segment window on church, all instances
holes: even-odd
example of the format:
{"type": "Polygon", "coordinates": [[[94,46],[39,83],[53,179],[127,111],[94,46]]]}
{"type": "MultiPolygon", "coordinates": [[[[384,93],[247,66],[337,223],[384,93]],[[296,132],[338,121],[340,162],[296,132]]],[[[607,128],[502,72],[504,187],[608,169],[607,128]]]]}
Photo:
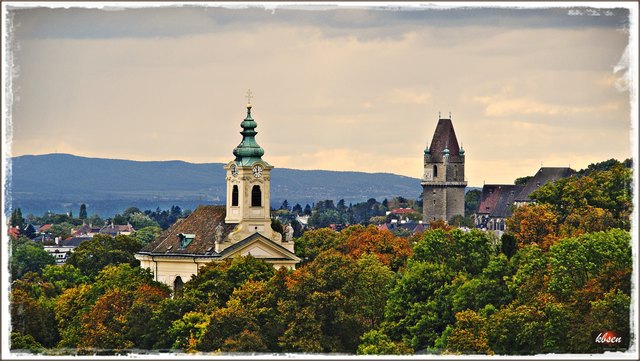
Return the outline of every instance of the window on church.
{"type": "Polygon", "coordinates": [[[232,206],[238,206],[239,193],[238,186],[236,185],[234,185],[232,191],[232,206]]]}
{"type": "Polygon", "coordinates": [[[433,176],[436,177],[438,176],[437,171],[437,166],[435,165],[433,165],[433,176]]]}
{"type": "Polygon", "coordinates": [[[261,191],[260,186],[256,185],[254,185],[252,189],[251,204],[252,207],[261,207],[261,191]]]}
{"type": "Polygon", "coordinates": [[[183,249],[191,243],[194,239],[195,238],[195,234],[191,234],[179,233],[178,236],[180,240],[180,249],[183,249]]]}

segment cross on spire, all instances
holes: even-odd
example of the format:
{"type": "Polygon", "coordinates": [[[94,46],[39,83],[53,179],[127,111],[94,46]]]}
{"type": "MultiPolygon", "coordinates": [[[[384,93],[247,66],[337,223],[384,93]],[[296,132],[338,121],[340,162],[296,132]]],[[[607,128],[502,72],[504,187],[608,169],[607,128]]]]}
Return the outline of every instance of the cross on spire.
{"type": "Polygon", "coordinates": [[[248,104],[251,104],[251,99],[253,96],[253,95],[250,89],[248,89],[246,95],[246,96],[248,100],[248,104]]]}

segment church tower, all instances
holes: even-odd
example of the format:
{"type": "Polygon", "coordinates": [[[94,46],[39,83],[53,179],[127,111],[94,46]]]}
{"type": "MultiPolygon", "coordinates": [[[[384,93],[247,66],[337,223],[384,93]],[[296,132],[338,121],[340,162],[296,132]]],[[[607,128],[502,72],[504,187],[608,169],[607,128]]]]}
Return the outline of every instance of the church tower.
{"type": "Polygon", "coordinates": [[[465,188],[467,184],[464,177],[465,158],[464,149],[460,149],[450,116],[449,119],[439,119],[437,126],[430,145],[424,150],[424,174],[421,184],[423,188],[423,221],[427,223],[436,220],[442,220],[449,222],[454,215],[464,215],[465,188]]]}
{"type": "Polygon", "coordinates": [[[282,242],[282,236],[271,228],[270,207],[270,171],[274,167],[262,159],[264,151],[255,141],[257,123],[251,116],[252,105],[248,102],[246,118],[241,122],[243,140],[233,151],[235,158],[224,167],[226,171],[227,195],[225,224],[237,224],[234,230],[228,237],[231,243],[241,240],[253,234],[258,233],[276,242],[282,242]]]}

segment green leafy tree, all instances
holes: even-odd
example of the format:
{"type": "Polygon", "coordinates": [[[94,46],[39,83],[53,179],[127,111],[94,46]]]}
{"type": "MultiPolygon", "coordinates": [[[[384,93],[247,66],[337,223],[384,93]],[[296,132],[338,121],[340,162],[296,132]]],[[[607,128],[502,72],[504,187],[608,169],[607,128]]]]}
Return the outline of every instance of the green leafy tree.
{"type": "Polygon", "coordinates": [[[356,352],[359,337],[366,331],[358,323],[353,314],[353,305],[349,302],[350,294],[346,287],[354,272],[354,260],[349,257],[334,251],[327,251],[322,253],[311,263],[295,271],[287,281],[289,298],[278,303],[278,311],[285,328],[279,339],[279,346],[286,352],[319,352],[323,353],[344,352],[356,352]]]}
{"type": "Polygon", "coordinates": [[[198,351],[198,340],[201,339],[205,331],[209,320],[209,316],[203,312],[191,311],[186,313],[178,320],[174,321],[168,331],[168,333],[171,339],[175,340],[172,348],[177,349],[181,349],[187,352],[194,352],[198,351]]]}
{"type": "Polygon", "coordinates": [[[42,279],[47,282],[51,283],[54,287],[58,296],[65,290],[69,288],[75,287],[81,284],[89,281],[89,277],[83,276],[79,269],[69,264],[64,264],[62,265],[48,265],[42,269],[42,279]]]}
{"type": "Polygon", "coordinates": [[[516,237],[512,234],[507,232],[502,235],[500,239],[500,251],[510,259],[516,252],[518,248],[517,241],[516,237]]]}
{"type": "Polygon", "coordinates": [[[18,332],[11,332],[10,339],[10,347],[11,351],[16,352],[25,352],[25,351],[36,354],[45,352],[46,348],[41,344],[35,340],[30,334],[24,335],[18,332]]]}
{"type": "Polygon", "coordinates": [[[52,237],[59,237],[63,239],[65,239],[71,236],[71,230],[74,226],[74,224],[68,222],[65,222],[61,223],[52,225],[49,231],[52,237]]]}
{"type": "Polygon", "coordinates": [[[601,209],[603,213],[613,218],[610,226],[630,230],[630,217],[632,209],[631,187],[632,179],[631,169],[625,167],[617,161],[612,164],[603,167],[595,166],[593,170],[584,172],[582,176],[575,176],[559,180],[553,183],[540,187],[530,195],[531,198],[551,206],[553,210],[558,216],[558,223],[563,224],[571,214],[581,213],[577,209],[589,207],[593,209],[601,209]]]}
{"type": "Polygon", "coordinates": [[[437,229],[424,232],[423,237],[414,248],[414,260],[429,262],[446,264],[450,269],[457,271],[463,271],[473,275],[479,274],[489,262],[489,256],[494,252],[491,240],[487,234],[475,229],[466,233],[458,229],[447,231],[440,229],[437,229]]]}
{"type": "MultiPolygon", "coordinates": [[[[631,268],[632,261],[631,248],[631,238],[628,232],[617,229],[613,229],[607,232],[601,232],[585,235],[575,238],[565,239],[550,248],[550,262],[551,271],[549,281],[549,289],[562,300],[567,300],[577,290],[585,286],[589,280],[600,279],[605,282],[611,279],[611,275],[631,268]]],[[[606,287],[612,285],[602,284],[606,287]]],[[[605,287],[605,291],[610,290],[605,287]]]]}
{"type": "Polygon", "coordinates": [[[479,205],[482,191],[477,189],[473,189],[465,193],[465,214],[464,212],[465,217],[470,216],[476,213],[479,205]]]}
{"type": "Polygon", "coordinates": [[[515,179],[514,183],[515,185],[519,185],[523,186],[527,184],[529,180],[533,178],[533,176],[523,176],[525,177],[520,177],[516,179],[515,179]]]}
{"type": "MultiPolygon", "coordinates": [[[[622,342],[617,346],[623,349],[628,349],[631,340],[630,323],[630,316],[631,297],[620,290],[611,290],[604,295],[601,299],[591,302],[591,307],[590,312],[587,318],[587,322],[592,328],[598,332],[607,331],[614,331],[617,336],[621,337],[622,342]]],[[[605,349],[600,349],[596,351],[602,352],[605,349]]]]}
{"type": "Polygon", "coordinates": [[[452,304],[450,294],[453,287],[447,287],[456,273],[443,263],[434,263],[413,259],[409,261],[405,271],[391,292],[385,310],[385,321],[381,329],[395,341],[401,341],[416,351],[424,350],[432,346],[437,337],[443,332],[447,325],[454,323],[454,315],[452,311],[452,304]]]}
{"type": "Polygon", "coordinates": [[[506,354],[513,355],[529,355],[538,354],[543,351],[544,341],[545,319],[545,314],[535,307],[522,305],[518,306],[511,304],[494,313],[487,321],[486,326],[487,338],[492,351],[500,355],[506,354]]]}
{"type": "Polygon", "coordinates": [[[512,257],[511,262],[512,266],[515,270],[513,275],[507,278],[507,287],[514,296],[518,304],[529,304],[536,302],[538,293],[547,291],[548,267],[548,253],[544,252],[537,244],[532,244],[522,248],[512,257]]]}
{"type": "Polygon", "coordinates": [[[509,263],[505,255],[498,255],[491,258],[488,264],[479,276],[469,279],[462,274],[458,276],[460,285],[452,295],[453,305],[453,312],[459,312],[469,309],[475,311],[479,311],[489,305],[497,309],[510,302],[512,297],[503,278],[510,276],[511,272],[509,263]]]}
{"type": "Polygon", "coordinates": [[[142,244],[136,239],[132,237],[124,235],[119,235],[114,238],[107,235],[98,234],[94,236],[92,240],[83,242],[79,245],[69,257],[67,263],[76,267],[80,270],[82,274],[91,277],[95,277],[105,266],[114,264],[125,263],[135,266],[139,266],[139,262],[135,259],[134,254],[142,248],[142,244]]]}
{"type": "Polygon", "coordinates": [[[364,254],[357,260],[354,278],[347,287],[353,289],[348,293],[353,295],[349,298],[353,304],[355,313],[354,315],[360,325],[366,328],[371,329],[378,327],[384,318],[384,308],[395,277],[393,271],[387,266],[379,260],[377,256],[373,254],[364,254]]]}
{"type": "Polygon", "coordinates": [[[157,226],[149,226],[138,229],[130,235],[130,236],[138,241],[143,245],[146,245],[154,240],[162,233],[162,229],[157,226]]]}
{"type": "Polygon", "coordinates": [[[158,223],[150,218],[149,216],[141,212],[137,212],[130,215],[128,219],[130,224],[136,229],[141,229],[147,227],[158,227],[158,223]]]}
{"type": "Polygon", "coordinates": [[[273,266],[263,261],[249,255],[245,257],[239,257],[232,259],[228,259],[222,262],[211,262],[199,269],[198,274],[191,278],[189,282],[185,283],[183,291],[185,297],[190,297],[201,301],[200,309],[210,309],[223,306],[228,300],[234,289],[241,286],[245,282],[249,280],[268,280],[275,272],[273,266]]]}
{"type": "Polygon", "coordinates": [[[11,277],[13,280],[17,280],[27,273],[32,272],[42,273],[42,270],[48,265],[55,265],[55,258],[45,251],[42,245],[23,237],[21,237],[16,240],[11,240],[11,255],[9,261],[11,272],[11,277]]]}
{"type": "Polygon", "coordinates": [[[361,338],[361,342],[358,347],[357,354],[360,355],[395,355],[412,354],[413,350],[405,345],[402,341],[394,341],[387,335],[383,332],[375,329],[364,334],[361,338]]]}
{"type": "Polygon", "coordinates": [[[174,344],[177,338],[170,335],[170,330],[174,321],[180,320],[186,313],[194,311],[197,303],[197,301],[191,298],[179,297],[167,298],[160,301],[153,311],[153,315],[149,318],[148,329],[144,336],[144,343],[152,349],[170,349],[174,344]]]}
{"type": "Polygon", "coordinates": [[[301,237],[297,239],[294,245],[296,254],[301,258],[303,263],[311,262],[323,251],[334,248],[338,244],[339,238],[339,234],[327,228],[320,229],[306,231],[301,237]]]}
{"type": "Polygon", "coordinates": [[[316,211],[312,214],[307,223],[312,227],[317,228],[322,228],[330,226],[332,224],[339,224],[346,223],[344,219],[338,211],[334,209],[329,208],[316,211]]]}

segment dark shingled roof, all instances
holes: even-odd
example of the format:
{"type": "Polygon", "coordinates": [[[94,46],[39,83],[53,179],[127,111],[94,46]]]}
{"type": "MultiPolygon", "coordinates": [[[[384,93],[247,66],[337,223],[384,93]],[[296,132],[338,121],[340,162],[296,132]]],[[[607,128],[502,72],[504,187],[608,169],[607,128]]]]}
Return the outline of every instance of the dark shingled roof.
{"type": "Polygon", "coordinates": [[[85,237],[79,236],[81,237],[74,237],[60,241],[60,245],[66,247],[78,247],[82,242],[86,241],[90,241],[94,238],[86,236],[85,237]]]}
{"type": "Polygon", "coordinates": [[[431,142],[429,149],[432,156],[437,158],[441,157],[445,148],[448,148],[451,158],[458,157],[459,155],[459,147],[457,139],[451,119],[439,119],[438,123],[431,142]]]}
{"type": "Polygon", "coordinates": [[[549,182],[553,182],[573,175],[575,171],[567,167],[542,167],[527,183],[516,197],[514,201],[521,202],[531,202],[529,195],[538,188],[549,182]]]}
{"type": "Polygon", "coordinates": [[[199,207],[186,218],[175,223],[153,241],[144,247],[140,252],[145,253],[184,255],[211,255],[215,254],[215,230],[219,223],[223,225],[223,240],[235,228],[236,224],[226,224],[224,220],[226,216],[226,211],[225,206],[204,205],[199,207]],[[195,238],[184,249],[180,249],[180,237],[177,235],[182,233],[187,234],[195,234],[195,238]]]}
{"type": "Polygon", "coordinates": [[[500,218],[506,218],[511,216],[511,209],[516,197],[521,191],[525,187],[518,185],[505,185],[500,187],[499,194],[499,198],[497,202],[493,211],[490,216],[500,218]]]}

